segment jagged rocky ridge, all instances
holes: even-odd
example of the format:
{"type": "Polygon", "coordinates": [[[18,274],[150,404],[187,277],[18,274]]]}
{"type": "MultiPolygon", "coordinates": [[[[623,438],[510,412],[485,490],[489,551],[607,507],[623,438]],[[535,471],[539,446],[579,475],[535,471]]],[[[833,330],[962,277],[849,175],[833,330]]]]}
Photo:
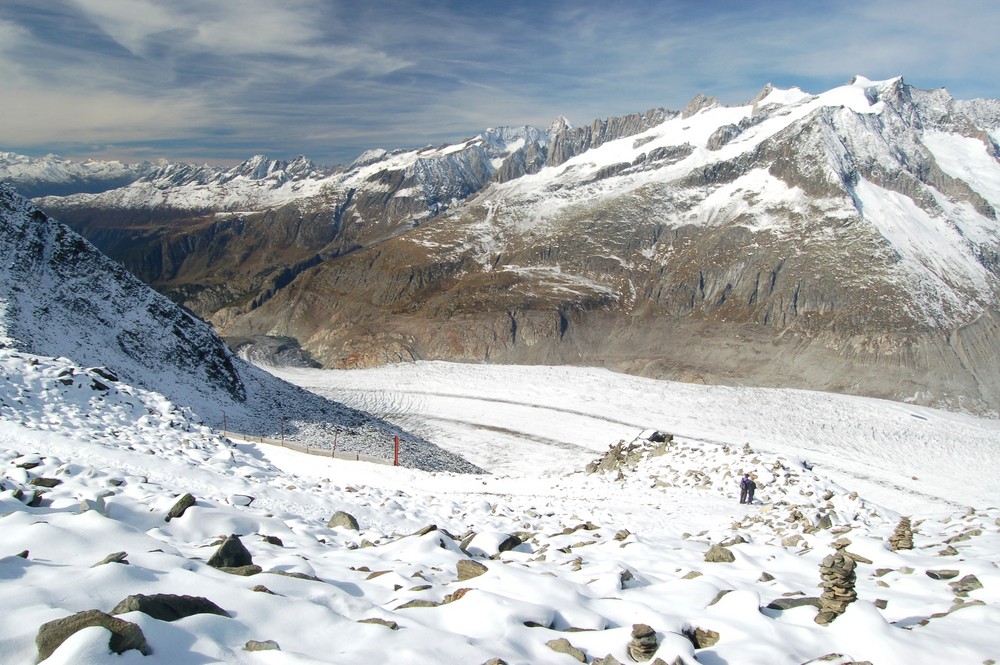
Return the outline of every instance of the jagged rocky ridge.
{"type": "MultiPolygon", "coordinates": [[[[145,285],[73,231],[51,219],[5,185],[0,185],[0,341],[5,352],[35,354],[40,384],[27,389],[53,394],[83,392],[84,398],[111,399],[111,394],[136,395],[134,387],[162,394],[174,407],[190,409],[210,425],[246,434],[275,436],[283,431],[315,445],[329,446],[336,431],[341,450],[388,457],[394,435],[403,435],[410,443],[401,462],[421,468],[472,471],[477,469],[460,458],[365,413],[322,398],[280,380],[234,356],[210,326],[145,285]],[[65,365],[45,371],[47,357],[65,365]]],[[[25,416],[23,404],[8,417],[25,416]]],[[[142,413],[145,409],[137,404],[128,414],[142,413]]]]}
{"type": "Polygon", "coordinates": [[[874,395],[994,413],[1000,408],[997,289],[1000,272],[1000,232],[997,225],[1000,101],[954,101],[944,90],[920,91],[897,79],[878,82],[861,79],[819,95],[767,87],[746,105],[727,107],[700,95],[681,113],[657,109],[576,129],[561,121],[546,130],[494,130],[455,146],[403,153],[367,153],[312,199],[242,216],[218,213],[185,222],[185,234],[135,223],[194,195],[184,187],[146,198],[129,210],[126,192],[44,201],[161,290],[208,318],[227,335],[289,335],[325,366],[360,366],[416,358],[594,364],[657,377],[702,381],[794,386],[874,395]]]}

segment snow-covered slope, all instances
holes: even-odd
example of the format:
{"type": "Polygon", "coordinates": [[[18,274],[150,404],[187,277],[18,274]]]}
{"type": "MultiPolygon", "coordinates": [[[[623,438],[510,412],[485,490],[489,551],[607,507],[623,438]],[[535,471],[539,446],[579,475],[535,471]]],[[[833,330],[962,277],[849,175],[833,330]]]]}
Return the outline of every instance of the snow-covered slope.
{"type": "MultiPolygon", "coordinates": [[[[318,458],[266,446],[229,444],[153,394],[120,387],[98,399],[90,384],[102,378],[67,362],[2,351],[0,371],[12,379],[0,394],[0,589],[9,610],[0,617],[0,660],[13,665],[89,663],[264,663],[505,662],[509,664],[628,663],[640,645],[652,662],[802,665],[806,663],[909,665],[987,662],[1000,654],[1000,638],[987,627],[1000,621],[996,493],[965,507],[950,507],[951,479],[924,478],[920,489],[933,505],[910,515],[913,549],[890,547],[903,516],[830,476],[817,456],[833,459],[839,451],[820,424],[842,418],[831,402],[779,390],[772,400],[813,412],[799,434],[814,447],[806,456],[768,451],[768,412],[748,413],[740,438],[711,442],[683,436],[657,444],[651,432],[598,446],[604,429],[578,427],[602,422],[602,410],[581,409],[582,387],[567,398],[562,370],[502,367],[488,386],[476,366],[440,364],[404,375],[352,373],[341,385],[377,396],[385,378],[403,381],[412,398],[472,384],[497,407],[518,404],[580,435],[591,453],[521,458],[522,447],[495,448],[503,475],[453,475],[318,458]],[[35,644],[41,625],[88,610],[112,613],[142,630],[142,648],[113,655],[107,629],[92,627],[35,644]],[[857,598],[828,625],[817,623],[822,568],[846,539],[857,598]],[[234,533],[247,550],[242,567],[223,569],[209,563],[225,538],[234,533]],[[190,606],[196,597],[208,600],[220,612],[177,615],[152,600],[190,606]],[[751,472],[759,485],[752,505],[737,503],[738,477],[751,472]],[[195,500],[180,516],[165,519],[185,492],[195,500]],[[329,521],[338,510],[355,517],[358,529],[329,521]]],[[[503,415],[489,419],[458,405],[412,399],[398,414],[452,424],[456,443],[503,433],[503,415]]],[[[580,370],[577,376],[602,386],[589,404],[656,421],[632,396],[633,378],[580,370]]],[[[886,497],[913,498],[886,473],[879,446],[846,430],[843,437],[871,480],[885,479],[886,497]]],[[[858,421],[891,428],[897,406],[869,400],[858,421]]],[[[689,396],[677,395],[673,415],[712,420],[689,396]]],[[[919,460],[935,454],[900,435],[889,447],[919,460]]],[[[716,391],[703,396],[732,411],[744,408],[741,395],[716,391]]],[[[521,414],[506,423],[507,435],[546,426],[521,414]]],[[[995,423],[966,419],[965,427],[996,435],[995,423]]],[[[337,374],[314,374],[310,382],[338,385],[337,374]]],[[[980,472],[969,458],[970,478],[980,472]]]]}
{"type": "MultiPolygon", "coordinates": [[[[248,434],[273,436],[284,428],[300,437],[328,444],[336,431],[343,450],[386,456],[395,435],[404,433],[366,414],[324,400],[287,384],[235,357],[211,327],[149,288],[68,228],[47,217],[6,185],[0,185],[0,345],[43,356],[67,358],[85,367],[102,366],[126,383],[160,393],[175,404],[190,408],[209,424],[248,434]]],[[[474,468],[437,449],[434,445],[416,438],[403,462],[429,468],[474,468]]]]}

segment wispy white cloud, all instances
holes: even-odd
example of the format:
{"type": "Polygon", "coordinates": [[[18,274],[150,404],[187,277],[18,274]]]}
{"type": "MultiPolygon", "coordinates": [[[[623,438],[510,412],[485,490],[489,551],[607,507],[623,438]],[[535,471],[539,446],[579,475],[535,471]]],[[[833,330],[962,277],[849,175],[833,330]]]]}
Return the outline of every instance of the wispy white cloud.
{"type": "Polygon", "coordinates": [[[877,79],[901,74],[920,87],[947,86],[957,97],[1000,96],[999,47],[995,36],[1000,25],[1000,3],[985,0],[804,3],[787,0],[637,0],[627,3],[557,0],[545,3],[511,0],[503,4],[450,0],[383,0],[375,4],[329,0],[173,0],[168,3],[150,0],[7,0],[0,5],[0,100],[5,108],[0,147],[44,148],[82,141],[119,145],[123,139],[161,148],[222,159],[264,150],[288,155],[304,153],[322,161],[347,161],[358,148],[406,146],[465,136],[492,124],[544,124],[562,112],[578,123],[657,106],[680,108],[698,91],[732,103],[749,99],[768,81],[818,92],[860,73],[877,79]]]}

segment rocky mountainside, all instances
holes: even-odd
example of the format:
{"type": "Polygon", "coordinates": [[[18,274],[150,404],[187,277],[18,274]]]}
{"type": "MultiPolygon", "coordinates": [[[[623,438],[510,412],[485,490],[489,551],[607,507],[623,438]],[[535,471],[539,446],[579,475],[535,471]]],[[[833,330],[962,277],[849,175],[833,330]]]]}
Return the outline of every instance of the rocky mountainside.
{"type": "MultiPolygon", "coordinates": [[[[419,445],[410,446],[411,465],[429,469],[476,470],[472,465],[369,415],[292,386],[234,356],[210,326],[148,287],[73,231],[47,217],[6,185],[0,185],[0,348],[39,356],[32,364],[41,374],[47,358],[62,358],[61,373],[50,372],[48,385],[37,376],[36,389],[42,392],[79,391],[105,402],[120,394],[135,395],[132,385],[164,396],[171,404],[160,409],[186,408],[211,425],[247,434],[272,436],[284,432],[314,444],[338,436],[341,450],[386,456],[395,434],[419,445]]],[[[131,410],[141,415],[143,406],[131,410]]]]}
{"type": "Polygon", "coordinates": [[[251,311],[293,280],[299,273],[319,263],[379,243],[414,228],[482,189],[505,165],[507,173],[533,169],[533,156],[548,143],[545,135],[533,127],[491,129],[461,144],[404,151],[369,150],[348,166],[334,169],[318,168],[303,156],[291,162],[271,160],[259,155],[232,169],[176,164],[163,165],[125,187],[101,193],[36,199],[37,205],[81,233],[140,278],[201,315],[212,318],[251,311]],[[518,170],[512,164],[524,159],[527,154],[529,164],[518,170]]]}
{"type": "Polygon", "coordinates": [[[395,153],[375,151],[325,179],[272,182],[236,176],[224,184],[164,185],[162,179],[143,179],[119,191],[40,201],[157,287],[212,321],[226,335],[292,337],[325,366],[359,366],[416,358],[591,364],[658,377],[712,382],[781,385],[859,393],[993,413],[1000,409],[1000,322],[996,309],[1000,271],[1000,101],[954,101],[945,90],[917,90],[901,80],[873,81],[858,77],[845,85],[818,95],[766,86],[754,100],[732,108],[700,95],[680,113],[660,109],[574,128],[561,119],[546,130],[492,130],[456,146],[395,153]],[[236,182],[258,195],[240,195],[236,182]]]}

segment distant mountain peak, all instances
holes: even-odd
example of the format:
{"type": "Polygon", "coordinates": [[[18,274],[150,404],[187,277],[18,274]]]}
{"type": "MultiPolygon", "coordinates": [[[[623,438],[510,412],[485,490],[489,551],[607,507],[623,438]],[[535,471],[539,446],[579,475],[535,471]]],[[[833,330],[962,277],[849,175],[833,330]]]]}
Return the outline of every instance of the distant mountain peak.
{"type": "Polygon", "coordinates": [[[547,127],[546,131],[549,136],[554,136],[574,128],[568,119],[564,115],[560,115],[547,127]]]}
{"type": "Polygon", "coordinates": [[[697,93],[690,101],[682,112],[682,117],[687,118],[692,116],[703,110],[719,106],[720,102],[715,97],[707,96],[702,93],[697,93]]]}

